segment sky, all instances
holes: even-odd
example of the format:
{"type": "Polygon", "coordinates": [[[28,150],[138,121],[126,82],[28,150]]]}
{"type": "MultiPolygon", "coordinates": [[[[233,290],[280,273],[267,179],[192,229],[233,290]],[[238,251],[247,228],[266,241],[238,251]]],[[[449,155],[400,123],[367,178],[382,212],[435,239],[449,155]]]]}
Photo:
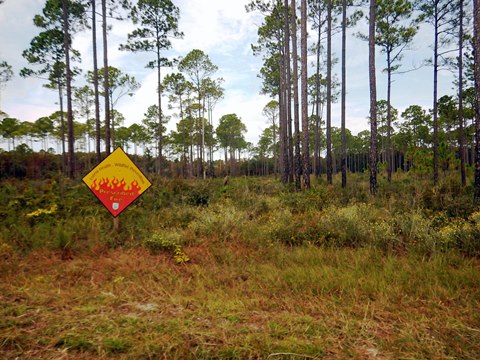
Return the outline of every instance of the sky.
{"type": "MultiPolygon", "coordinates": [[[[223,77],[224,97],[216,106],[213,113],[215,127],[222,115],[236,113],[247,126],[246,140],[256,145],[263,129],[268,126],[267,119],[262,116],[262,108],[271,100],[268,96],[260,94],[262,81],[257,77],[262,64],[261,58],[252,56],[251,44],[257,42],[257,31],[262,22],[262,16],[257,13],[246,13],[245,6],[250,0],[173,0],[180,10],[179,30],[184,33],[183,39],[174,40],[172,48],[165,55],[175,57],[184,56],[194,49],[201,49],[219,69],[213,77],[223,77]]],[[[21,54],[29,46],[30,40],[40,32],[33,24],[32,18],[43,10],[44,0],[6,0],[0,7],[0,61],[7,61],[13,68],[16,76],[1,90],[0,109],[9,115],[23,121],[34,121],[43,116],[47,116],[58,110],[58,97],[54,91],[44,88],[42,80],[31,78],[21,78],[18,74],[21,68],[29,66],[21,54]]],[[[146,54],[118,51],[119,44],[126,42],[126,36],[134,28],[130,22],[113,22],[109,38],[109,64],[135,77],[142,87],[131,97],[126,96],[119,100],[117,108],[125,117],[125,126],[136,122],[140,123],[148,107],[156,103],[157,74],[155,70],[145,68],[145,64],[150,60],[146,54]]],[[[366,21],[362,20],[357,27],[347,32],[347,127],[354,134],[369,128],[367,118],[369,111],[368,44],[354,35],[358,32],[367,32],[366,21]]],[[[432,107],[432,68],[424,67],[419,70],[394,77],[392,92],[392,105],[401,112],[410,105],[416,104],[428,109],[432,107]]],[[[409,50],[405,52],[402,69],[406,70],[421,64],[423,60],[431,56],[432,31],[426,24],[420,30],[409,50]]],[[[86,31],[75,36],[73,46],[82,53],[82,63],[78,65],[86,71],[92,68],[91,33],[86,31]]],[[[386,99],[386,75],[380,71],[385,65],[384,55],[377,49],[377,87],[378,99],[386,99]]],[[[441,72],[439,79],[439,95],[454,94],[451,72],[441,72]]],[[[340,104],[334,104],[332,111],[332,126],[340,126],[340,104]]],[[[333,40],[334,55],[340,57],[341,38],[338,33],[333,40]]],[[[167,127],[169,131],[175,128],[176,118],[172,118],[167,127]]],[[[340,79],[340,63],[332,70],[340,79]]],[[[102,53],[101,41],[99,37],[99,57],[102,53]]],[[[162,69],[163,75],[175,70],[162,69]]],[[[169,114],[170,110],[162,107],[164,112],[169,114]]]]}

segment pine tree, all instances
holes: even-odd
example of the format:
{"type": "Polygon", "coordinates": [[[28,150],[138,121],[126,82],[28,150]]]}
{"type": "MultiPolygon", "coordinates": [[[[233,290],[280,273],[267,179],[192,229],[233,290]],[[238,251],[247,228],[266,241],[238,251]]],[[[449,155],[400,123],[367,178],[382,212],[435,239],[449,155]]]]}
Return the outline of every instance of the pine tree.
{"type": "Polygon", "coordinates": [[[139,0],[137,4],[131,9],[131,16],[134,23],[140,26],[128,35],[128,40],[127,44],[121,45],[120,49],[135,52],[148,52],[154,54],[154,59],[147,64],[147,67],[157,69],[157,105],[160,110],[158,113],[158,128],[157,137],[159,153],[158,152],[157,171],[161,175],[162,166],[161,164],[162,158],[163,139],[162,126],[162,105],[161,82],[161,68],[165,66],[172,66],[172,62],[162,56],[162,52],[172,47],[171,38],[174,37],[179,38],[184,35],[178,30],[179,10],[171,0],[139,0]]]}

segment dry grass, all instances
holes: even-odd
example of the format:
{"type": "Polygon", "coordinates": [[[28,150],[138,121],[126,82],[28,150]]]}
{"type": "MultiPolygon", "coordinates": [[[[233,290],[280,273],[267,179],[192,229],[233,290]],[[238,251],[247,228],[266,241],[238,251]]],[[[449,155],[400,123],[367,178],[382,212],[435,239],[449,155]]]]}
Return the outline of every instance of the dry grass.
{"type": "Polygon", "coordinates": [[[373,249],[346,250],[321,249],[313,247],[287,248],[279,246],[254,247],[232,242],[184,247],[191,261],[178,266],[169,255],[153,255],[141,249],[121,249],[79,254],[65,262],[58,253],[39,251],[24,257],[11,257],[0,264],[0,352],[5,359],[101,359],[122,358],[157,359],[213,358],[264,359],[397,359],[401,358],[430,359],[476,359],[480,353],[480,281],[478,260],[466,260],[454,254],[437,255],[428,260],[415,257],[385,255],[373,249]]]}
{"type": "Polygon", "coordinates": [[[0,338],[0,359],[6,359],[368,359],[478,359],[480,352],[480,260],[479,255],[480,213],[471,208],[466,192],[459,195],[449,190],[432,192],[423,184],[397,182],[374,199],[366,195],[368,188],[362,179],[344,190],[319,184],[310,192],[290,193],[272,179],[249,179],[237,178],[224,187],[222,182],[185,182],[171,181],[159,184],[122,215],[120,232],[113,231],[111,220],[93,200],[87,188],[72,185],[64,199],[57,198],[54,184],[43,184],[40,191],[19,181],[17,190],[0,187],[0,338]],[[31,218],[27,214],[49,208],[58,202],[58,213],[31,218]],[[177,264],[174,254],[180,248],[191,261],[177,264]],[[426,190],[417,194],[417,186],[426,190]]]}

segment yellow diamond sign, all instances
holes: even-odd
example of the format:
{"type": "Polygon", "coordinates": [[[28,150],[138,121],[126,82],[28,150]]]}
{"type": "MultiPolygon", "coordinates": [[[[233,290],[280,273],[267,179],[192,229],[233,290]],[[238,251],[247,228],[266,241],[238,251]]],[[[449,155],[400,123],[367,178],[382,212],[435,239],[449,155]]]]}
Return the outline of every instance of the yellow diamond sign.
{"type": "Polygon", "coordinates": [[[121,148],[118,148],[101,162],[81,180],[83,181],[113,216],[116,217],[132,203],[136,199],[150,187],[151,183],[121,148]]]}

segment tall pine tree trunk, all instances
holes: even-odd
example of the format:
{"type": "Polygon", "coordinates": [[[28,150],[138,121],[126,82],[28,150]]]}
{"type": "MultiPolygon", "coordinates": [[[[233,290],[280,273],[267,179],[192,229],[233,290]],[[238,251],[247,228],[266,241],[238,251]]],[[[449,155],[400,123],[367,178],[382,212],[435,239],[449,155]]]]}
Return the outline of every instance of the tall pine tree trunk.
{"type": "Polygon", "coordinates": [[[291,106],[292,102],[292,89],[291,68],[290,45],[290,30],[288,0],[285,0],[284,7],[284,38],[285,74],[285,91],[286,100],[285,100],[287,119],[287,142],[288,160],[289,164],[288,169],[289,169],[288,178],[289,183],[293,183],[295,168],[293,145],[292,114],[291,106]]]}
{"type": "Polygon", "coordinates": [[[68,163],[68,159],[67,156],[65,142],[66,144],[65,133],[66,135],[65,128],[64,110],[63,99],[63,87],[60,80],[58,84],[59,97],[60,113],[60,121],[61,135],[62,157],[62,167],[63,167],[62,171],[65,176],[67,172],[68,163]]]}
{"type": "Polygon", "coordinates": [[[273,168],[275,179],[277,178],[278,169],[278,165],[277,146],[277,135],[276,131],[275,122],[273,122],[272,130],[273,148],[273,159],[274,161],[273,168]]]}
{"type": "Polygon", "coordinates": [[[157,170],[157,174],[162,175],[162,162],[163,150],[162,118],[162,111],[161,104],[162,106],[161,95],[161,69],[160,62],[161,60],[160,51],[157,47],[157,81],[158,87],[157,91],[158,95],[158,128],[157,132],[158,140],[157,138],[158,144],[158,149],[157,170]]]}
{"type": "Polygon", "coordinates": [[[100,110],[99,95],[98,72],[97,42],[96,17],[96,0],[91,0],[92,8],[92,37],[93,59],[93,75],[94,91],[95,113],[95,139],[96,159],[98,164],[101,160],[101,137],[100,133],[101,129],[100,120],[100,110]]]}
{"type": "Polygon", "coordinates": [[[475,183],[474,200],[476,205],[478,205],[480,198],[480,0],[474,0],[474,56],[475,100],[475,146],[475,183]]]}
{"type": "Polygon", "coordinates": [[[310,161],[309,140],[308,117],[308,96],[307,89],[308,85],[307,62],[307,5],[306,0],[302,0],[301,3],[301,89],[302,111],[302,131],[303,169],[303,183],[306,190],[310,189],[310,161]]]}
{"type": "Polygon", "coordinates": [[[462,186],[466,186],[466,180],[465,157],[465,140],[464,127],[463,104],[463,35],[463,0],[459,0],[459,44],[458,67],[458,74],[459,78],[458,91],[458,103],[459,137],[459,148],[461,175],[461,180],[462,186]]]}
{"type": "Polygon", "coordinates": [[[284,55],[282,49],[281,51],[279,68],[280,70],[280,78],[279,101],[279,110],[280,146],[280,163],[281,179],[284,184],[288,183],[289,177],[288,135],[287,114],[286,108],[285,75],[285,60],[284,55]]]}
{"type": "Polygon", "coordinates": [[[316,88],[315,111],[315,139],[314,162],[314,173],[316,177],[320,177],[320,155],[321,127],[320,98],[320,91],[321,87],[320,78],[320,65],[321,43],[321,5],[318,1],[318,29],[317,38],[316,61],[316,88]]]}
{"type": "Polygon", "coordinates": [[[104,78],[104,97],[105,119],[105,139],[106,155],[108,156],[111,151],[111,139],[110,122],[110,118],[109,79],[108,54],[107,27],[107,17],[106,0],[102,0],[102,24],[103,46],[104,78]]]}
{"type": "Polygon", "coordinates": [[[342,71],[342,78],[341,101],[341,163],[342,183],[342,187],[345,188],[347,183],[347,176],[346,153],[346,128],[345,130],[346,124],[346,19],[346,11],[347,5],[346,0],[342,0],[342,64],[341,63],[342,71]]]}
{"type": "Polygon", "coordinates": [[[438,7],[435,3],[434,13],[435,11],[434,20],[434,41],[433,72],[433,181],[435,185],[438,183],[438,121],[438,97],[437,93],[438,89],[438,56],[439,38],[438,11],[438,7]]]}
{"type": "Polygon", "coordinates": [[[326,132],[326,147],[327,145],[326,163],[327,183],[331,185],[333,181],[332,146],[331,131],[332,100],[332,0],[328,0],[327,21],[327,97],[326,132]]]}
{"type": "Polygon", "coordinates": [[[296,8],[296,0],[291,0],[291,12],[292,46],[293,68],[293,76],[291,80],[293,85],[294,107],[293,118],[294,116],[294,130],[295,160],[294,164],[295,186],[296,191],[301,189],[301,172],[302,168],[301,163],[300,140],[299,103],[298,74],[297,30],[296,21],[297,23],[296,8]]]}
{"type": "Polygon", "coordinates": [[[387,51],[387,125],[387,139],[386,150],[387,172],[387,179],[390,183],[392,178],[393,158],[392,150],[391,133],[391,94],[392,76],[391,55],[390,51],[387,51]]]}
{"type": "Polygon", "coordinates": [[[70,43],[71,43],[69,31],[68,0],[62,0],[63,18],[64,45],[65,55],[66,75],[67,109],[68,144],[68,176],[73,179],[75,175],[75,166],[74,143],[74,130],[73,117],[72,94],[71,84],[72,80],[72,75],[70,65],[70,43]]]}
{"type": "Polygon", "coordinates": [[[370,94],[370,121],[371,125],[370,148],[369,160],[370,164],[370,193],[374,196],[377,192],[377,105],[376,82],[375,53],[375,35],[376,13],[376,0],[370,0],[369,15],[369,72],[370,94]]]}

